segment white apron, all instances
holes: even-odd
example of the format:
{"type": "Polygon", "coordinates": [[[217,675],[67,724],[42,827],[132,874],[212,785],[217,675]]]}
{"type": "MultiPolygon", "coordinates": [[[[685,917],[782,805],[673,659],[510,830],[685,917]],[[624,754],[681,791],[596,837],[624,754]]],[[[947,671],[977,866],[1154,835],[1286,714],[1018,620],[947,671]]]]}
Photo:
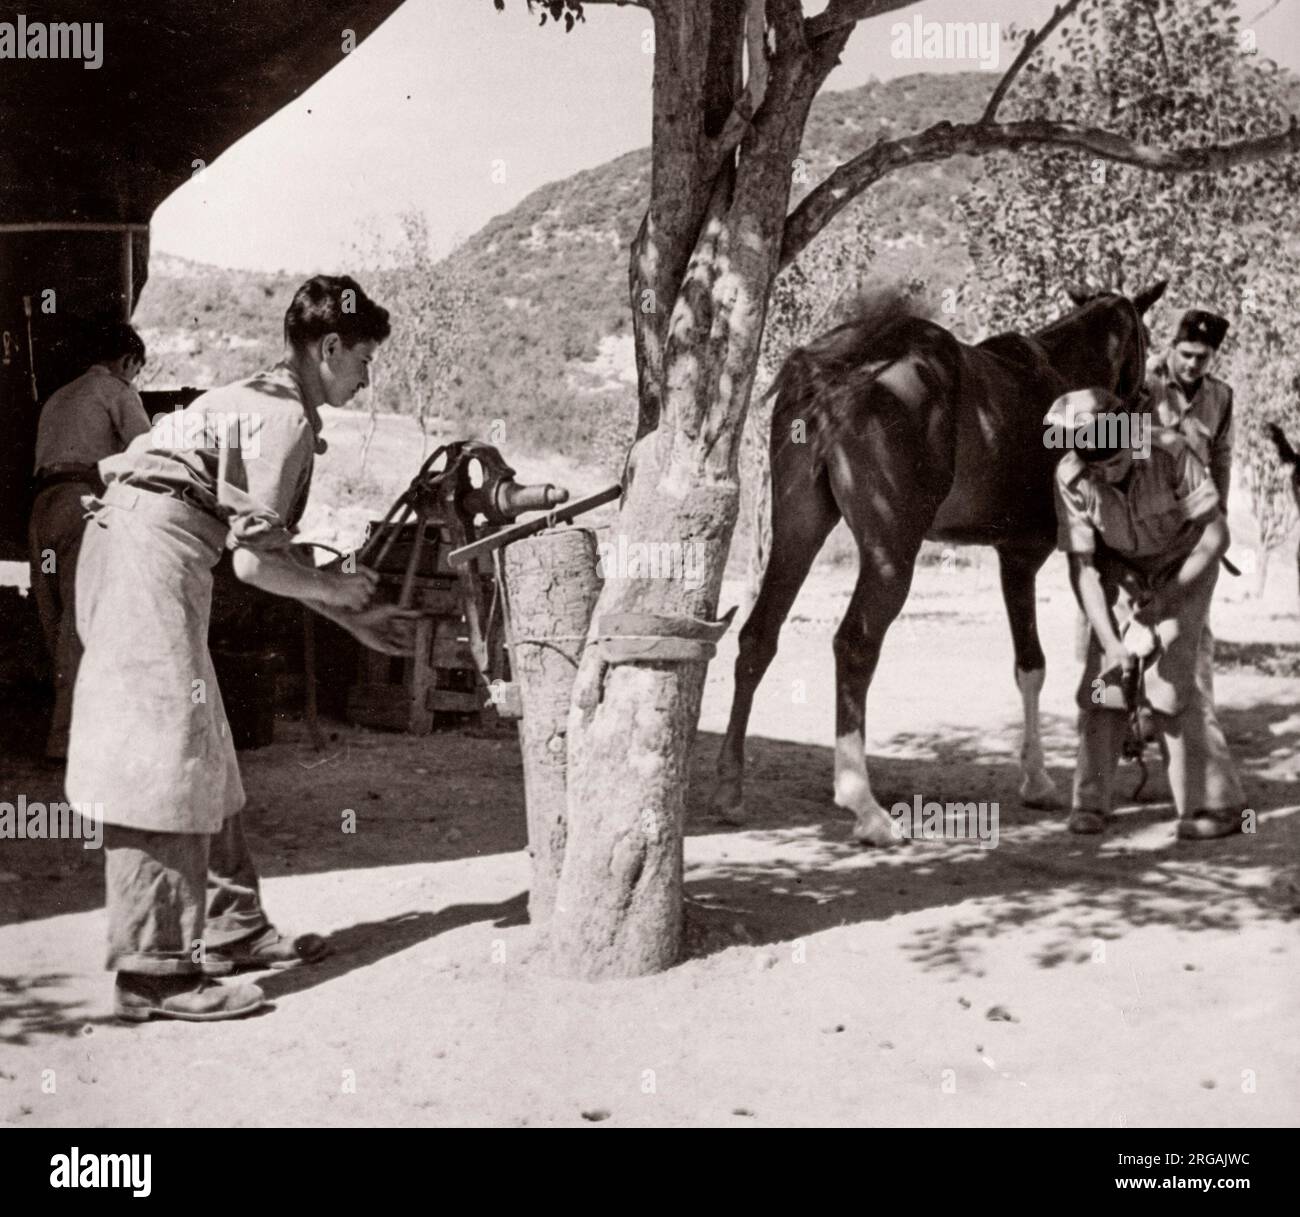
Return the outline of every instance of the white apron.
{"type": "Polygon", "coordinates": [[[66,778],[68,800],[101,805],[103,822],[149,831],[206,834],[220,830],[223,820],[241,810],[245,799],[233,743],[207,644],[214,567],[229,535],[227,524],[175,498],[112,482],[100,500],[86,499],[93,512],[86,529],[77,570],[77,629],[86,651],[75,684],[66,778]]]}

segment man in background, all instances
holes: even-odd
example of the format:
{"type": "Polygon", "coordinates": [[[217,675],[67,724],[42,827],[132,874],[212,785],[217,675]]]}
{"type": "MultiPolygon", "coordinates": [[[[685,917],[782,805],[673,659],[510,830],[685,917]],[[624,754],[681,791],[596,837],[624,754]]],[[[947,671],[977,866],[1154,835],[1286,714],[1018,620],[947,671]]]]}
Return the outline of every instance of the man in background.
{"type": "MultiPolygon", "coordinates": [[[[1148,375],[1147,384],[1153,427],[1177,432],[1208,472],[1218,495],[1220,508],[1227,520],[1233,445],[1233,390],[1210,372],[1230,326],[1228,319],[1204,309],[1190,309],[1182,315],[1169,350],[1148,375]]],[[[1205,719],[1205,731],[1215,748],[1226,752],[1226,741],[1217,717],[1213,684],[1214,640],[1207,612],[1196,652],[1196,678],[1205,719]]]]}
{"type": "Polygon", "coordinates": [[[33,592],[54,674],[54,708],[45,751],[50,761],[62,761],[66,755],[73,689],[82,651],[75,627],[75,576],[85,523],[81,497],[104,489],[97,467],[99,460],[123,452],[134,438],[149,431],[149,419],[133,383],[146,362],[146,348],[138,333],[126,322],[114,321],[98,326],[90,350],[92,362],[83,374],[51,395],[43,408],[38,425],[35,464],[36,495],[28,527],[33,592]]]}
{"type": "Polygon", "coordinates": [[[1230,326],[1225,318],[1204,310],[1193,309],[1183,314],[1168,352],[1153,368],[1147,379],[1154,426],[1177,430],[1210,474],[1225,514],[1230,484],[1233,436],[1233,394],[1230,386],[1209,372],[1230,326]]]}

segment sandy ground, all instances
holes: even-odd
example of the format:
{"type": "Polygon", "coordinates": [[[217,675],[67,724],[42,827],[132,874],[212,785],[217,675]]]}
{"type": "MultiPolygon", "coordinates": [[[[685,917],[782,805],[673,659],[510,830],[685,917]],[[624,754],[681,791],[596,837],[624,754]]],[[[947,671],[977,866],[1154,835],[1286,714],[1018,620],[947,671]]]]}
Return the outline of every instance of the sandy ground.
{"type": "MultiPolygon", "coordinates": [[[[335,953],[323,966],[263,976],[275,1009],[237,1024],[120,1026],[107,1016],[111,977],[101,970],[104,928],[100,859],[74,843],[5,843],[0,849],[0,1121],[7,1125],[556,1124],[1288,1125],[1300,1118],[1299,949],[1300,633],[1292,571],[1278,570],[1263,603],[1225,586],[1216,605],[1222,714],[1260,820],[1257,834],[1212,844],[1175,844],[1169,803],[1131,804],[1103,840],[1069,837],[1061,815],[1025,810],[1015,800],[1018,699],[1010,678],[1010,649],[990,558],[982,567],[927,567],[887,645],[869,707],[871,775],[880,798],[998,801],[998,848],[949,841],[861,852],[830,800],[833,676],[829,639],[850,591],[847,571],[816,572],[797,605],[757,704],[750,744],[752,826],[726,830],[707,817],[708,778],[730,698],[734,630],[710,670],[685,841],[691,955],[658,977],[590,986],[547,977],[527,920],[522,777],[515,740],[449,733],[422,740],[333,724],[329,752],[312,754],[300,723],[282,722],[274,746],[244,755],[250,834],[265,877],[266,905],[283,926],[329,934],[335,953]],[[359,813],[355,836],[339,831],[346,808],[359,813]]],[[[1061,558],[1053,559],[1039,592],[1050,671],[1043,705],[1050,767],[1064,790],[1072,760],[1073,613],[1061,558]]],[[[56,796],[58,776],[10,755],[0,776],[0,798],[56,796]]]]}

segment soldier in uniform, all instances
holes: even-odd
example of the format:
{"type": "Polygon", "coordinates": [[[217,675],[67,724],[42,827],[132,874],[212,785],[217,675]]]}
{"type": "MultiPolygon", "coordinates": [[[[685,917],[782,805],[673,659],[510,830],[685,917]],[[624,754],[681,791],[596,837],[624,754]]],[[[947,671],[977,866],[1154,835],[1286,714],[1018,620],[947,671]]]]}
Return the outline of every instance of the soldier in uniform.
{"type": "MultiPolygon", "coordinates": [[[[1203,309],[1190,309],[1182,315],[1168,351],[1149,372],[1146,386],[1155,427],[1177,431],[1209,472],[1226,519],[1230,486],[1233,439],[1233,395],[1231,386],[1209,373],[1230,326],[1228,319],[1203,309]]],[[[1215,707],[1213,683],[1214,640],[1207,616],[1197,654],[1196,679],[1203,695],[1201,700],[1206,717],[1205,730],[1226,748],[1215,707]]]]}
{"type": "Polygon", "coordinates": [[[1124,409],[1116,397],[1102,390],[1085,390],[1060,397],[1043,421],[1072,433],[1077,441],[1057,465],[1055,488],[1060,547],[1069,555],[1071,581],[1091,628],[1079,695],[1079,744],[1069,829],[1077,833],[1102,833],[1112,810],[1114,781],[1128,719],[1115,687],[1132,652],[1124,639],[1132,623],[1148,629],[1160,640],[1160,651],[1145,680],[1156,728],[1166,751],[1180,839],[1212,839],[1241,831],[1244,799],[1222,732],[1208,732],[1204,693],[1196,678],[1198,649],[1221,558],[1230,540],[1218,493],[1209,472],[1180,434],[1171,430],[1155,430],[1148,459],[1137,459],[1133,446],[1102,447],[1092,438],[1108,430],[1097,426],[1098,416],[1117,415],[1124,409]]]}
{"type": "Polygon", "coordinates": [[[1226,516],[1230,479],[1233,436],[1233,395],[1231,387],[1208,372],[1230,326],[1225,318],[1197,308],[1184,313],[1168,352],[1149,373],[1147,384],[1154,425],[1178,431],[1209,472],[1226,516]]]}

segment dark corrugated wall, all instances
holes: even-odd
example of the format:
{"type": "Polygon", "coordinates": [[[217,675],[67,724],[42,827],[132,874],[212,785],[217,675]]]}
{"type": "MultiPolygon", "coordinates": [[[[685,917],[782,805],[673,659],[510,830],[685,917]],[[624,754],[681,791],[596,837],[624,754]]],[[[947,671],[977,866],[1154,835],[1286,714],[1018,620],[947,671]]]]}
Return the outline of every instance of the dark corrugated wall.
{"type": "Polygon", "coordinates": [[[102,67],[87,69],[82,60],[0,59],[0,423],[0,559],[23,558],[36,416],[31,380],[34,362],[39,401],[83,369],[77,338],[83,318],[110,311],[128,316],[147,278],[149,222],[156,207],[192,174],[196,159],[210,165],[231,144],[287,104],[343,59],[344,29],[351,29],[358,44],[400,5],[400,0],[172,0],[103,2],[30,0],[0,18],[15,26],[20,11],[27,25],[80,22],[101,23],[102,67]],[[30,300],[33,360],[29,361],[24,296],[30,300]]]}

